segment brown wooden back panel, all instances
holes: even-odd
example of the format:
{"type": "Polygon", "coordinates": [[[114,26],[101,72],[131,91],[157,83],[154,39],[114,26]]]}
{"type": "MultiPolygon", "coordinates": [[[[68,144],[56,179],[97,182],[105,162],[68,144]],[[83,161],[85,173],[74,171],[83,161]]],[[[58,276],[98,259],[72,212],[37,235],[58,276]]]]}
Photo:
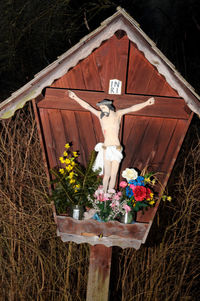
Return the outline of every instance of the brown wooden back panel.
{"type": "Polygon", "coordinates": [[[41,108],[40,111],[41,121],[44,134],[45,145],[46,147],[49,164],[50,168],[60,165],[59,157],[63,155],[63,151],[65,150],[64,145],[68,142],[73,142],[73,150],[77,150],[81,153],[80,160],[80,164],[86,165],[86,163],[89,159],[89,155],[94,147],[102,138],[101,130],[99,124],[98,119],[89,112],[71,111],[64,110],[46,109],[41,108]]]}
{"type": "MultiPolygon", "coordinates": [[[[45,98],[38,103],[39,112],[49,166],[53,167],[59,164],[59,157],[63,154],[65,142],[72,142],[74,150],[79,150],[81,154],[80,162],[85,165],[91,151],[98,142],[103,141],[103,137],[98,119],[93,115],[82,108],[73,101],[69,99],[66,93],[66,88],[75,89],[78,95],[94,106],[100,99],[112,97],[107,95],[109,80],[115,78],[122,80],[122,95],[112,95],[116,108],[121,109],[146,100],[151,96],[156,96],[156,104],[134,113],[124,116],[121,126],[121,139],[125,156],[122,162],[120,172],[127,167],[134,167],[140,170],[146,167],[155,172],[160,172],[159,178],[162,184],[166,185],[183,140],[191,120],[191,112],[185,109],[185,103],[176,92],[147,60],[132,42],[130,43],[126,35],[120,39],[115,35],[96,49],[85,60],[81,61],[63,77],[54,82],[51,88],[47,89],[45,98]]],[[[157,209],[147,211],[145,215],[138,214],[138,221],[151,221],[157,209]]]]}
{"type": "Polygon", "coordinates": [[[107,91],[108,89],[109,80],[115,78],[120,79],[123,83],[123,89],[125,89],[126,76],[127,70],[128,53],[129,49],[129,41],[126,35],[122,38],[118,39],[115,35],[106,41],[97,49],[92,52],[90,56],[82,61],[65,75],[53,83],[52,87],[66,88],[87,90],[100,91],[107,91]]]}
{"type": "Polygon", "coordinates": [[[130,42],[130,48],[129,63],[128,70],[127,89],[127,93],[142,94],[168,96],[179,97],[178,93],[167,83],[165,79],[162,75],[158,73],[157,69],[147,61],[142,52],[137,49],[137,46],[130,42]]]}

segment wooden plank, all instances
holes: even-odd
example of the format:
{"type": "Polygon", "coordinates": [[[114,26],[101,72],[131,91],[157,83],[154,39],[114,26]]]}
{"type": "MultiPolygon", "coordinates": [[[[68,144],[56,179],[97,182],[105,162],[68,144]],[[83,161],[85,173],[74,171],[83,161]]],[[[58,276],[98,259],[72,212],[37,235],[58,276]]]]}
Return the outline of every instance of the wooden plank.
{"type": "Polygon", "coordinates": [[[174,89],[170,88],[172,87],[166,82],[168,81],[165,81],[164,85],[160,91],[160,93],[158,94],[162,95],[176,97],[178,97],[178,92],[174,89]]]}
{"type": "Polygon", "coordinates": [[[192,113],[189,120],[188,121],[182,120],[178,120],[174,133],[171,140],[170,147],[167,153],[166,154],[165,159],[166,165],[164,166],[163,167],[164,170],[167,170],[167,176],[162,181],[163,186],[165,187],[166,185],[173,168],[179,152],[185,136],[192,119],[193,115],[193,113],[192,113]]]}
{"type": "MultiPolygon", "coordinates": [[[[46,91],[45,99],[42,101],[38,103],[38,107],[48,108],[57,109],[76,110],[85,111],[83,108],[74,101],[68,97],[68,94],[66,89],[47,88],[46,91]]],[[[106,98],[106,94],[102,92],[98,92],[78,90],[74,90],[74,91],[79,97],[84,99],[86,101],[92,105],[97,109],[96,104],[97,102],[102,100],[102,99],[106,98]]]]}
{"type": "Polygon", "coordinates": [[[47,109],[49,110],[39,109],[42,110],[42,114],[46,116],[44,121],[43,117],[43,125],[45,129],[45,142],[46,146],[50,159],[50,166],[51,168],[57,165],[60,165],[59,158],[63,154],[64,146],[67,142],[71,142],[73,145],[73,150],[78,150],[80,154],[79,162],[85,166],[89,159],[89,156],[92,150],[99,141],[97,137],[102,137],[101,129],[99,123],[98,119],[89,112],[71,111],[65,110],[61,110],[47,109]]]}
{"type": "MultiPolygon", "coordinates": [[[[185,102],[183,99],[177,98],[159,97],[155,97],[155,105],[151,106],[147,106],[147,107],[141,110],[136,112],[130,113],[131,115],[140,116],[170,118],[188,119],[190,114],[189,112],[186,112],[185,107],[185,102]]],[[[132,95],[126,94],[115,98],[115,100],[114,104],[118,110],[119,109],[126,108],[136,104],[141,103],[147,100],[151,96],[143,95],[132,95]]]]}
{"type": "MultiPolygon", "coordinates": [[[[156,120],[152,120],[153,124],[155,122],[156,128],[157,126],[157,131],[152,130],[152,134],[149,125],[144,130],[142,133],[142,125],[141,127],[141,131],[140,135],[144,138],[139,145],[135,147],[135,153],[138,154],[138,158],[135,161],[134,166],[141,170],[145,165],[145,152],[150,156],[148,164],[152,171],[160,173],[157,175],[162,184],[167,175],[167,171],[170,161],[166,160],[165,156],[168,151],[171,151],[171,141],[174,134],[174,128],[176,128],[177,120],[175,119],[168,120],[168,119],[163,120],[159,118],[159,124],[156,120]],[[151,145],[149,148],[149,140],[151,145]],[[165,168],[162,168],[164,164],[165,168]]],[[[140,211],[137,215],[137,221],[142,222],[148,222],[153,219],[156,213],[158,206],[158,202],[155,208],[150,209],[143,214],[140,211]]],[[[139,129],[138,132],[139,135],[139,129]]]]}
{"type": "Polygon", "coordinates": [[[77,125],[76,116],[76,112],[72,111],[65,110],[61,110],[62,118],[65,130],[65,133],[66,141],[63,141],[63,145],[65,145],[65,143],[72,143],[72,149],[75,151],[79,151],[80,153],[79,162],[82,164],[84,164],[84,162],[82,154],[83,148],[80,147],[82,147],[80,144],[80,133],[79,129],[77,125]]]}
{"type": "Polygon", "coordinates": [[[101,91],[108,91],[109,80],[115,78],[120,79],[123,83],[123,90],[124,92],[126,81],[126,73],[128,56],[129,44],[129,40],[125,34],[120,40],[114,35],[97,49],[92,52],[88,57],[78,63],[75,67],[68,71],[64,76],[53,83],[52,87],[68,88],[69,87],[72,89],[83,89],[101,91]]]}
{"type": "Polygon", "coordinates": [[[113,246],[117,246],[123,248],[133,248],[138,250],[143,242],[144,244],[152,223],[143,223],[125,224],[114,221],[104,223],[100,223],[92,219],[88,220],[75,220],[70,217],[62,216],[57,216],[54,205],[53,208],[54,219],[57,226],[57,234],[61,239],[64,242],[72,241],[78,244],[84,243],[88,243],[91,245],[98,245],[100,244],[108,247],[113,246]]]}
{"type": "MultiPolygon", "coordinates": [[[[171,96],[175,96],[173,95],[175,94],[172,88],[170,86],[170,91],[166,90],[170,93],[166,94],[164,88],[166,81],[163,75],[159,74],[156,68],[149,63],[151,65],[149,66],[152,70],[153,69],[151,80],[149,82],[146,89],[147,89],[145,94],[154,95],[171,96]],[[162,90],[162,95],[161,93],[162,90]],[[172,89],[172,93],[171,91],[172,89]]],[[[178,94],[174,95],[177,97],[179,97],[179,95],[178,94]]]]}
{"type": "MultiPolygon", "coordinates": [[[[166,122],[163,123],[162,133],[161,131],[163,141],[160,143],[161,147],[157,153],[159,155],[154,158],[154,162],[157,167],[158,172],[161,172],[159,179],[162,184],[163,190],[166,185],[178,155],[181,146],[192,117],[191,118],[187,121],[183,120],[171,121],[171,126],[168,120],[168,127],[166,122]],[[165,134],[164,132],[165,129],[165,134]]],[[[148,222],[153,219],[156,213],[159,204],[157,204],[155,208],[148,210],[143,216],[141,212],[137,216],[137,221],[142,222],[148,222]]]]}
{"type": "Polygon", "coordinates": [[[123,137],[122,142],[123,140],[124,151],[125,157],[123,161],[122,162],[122,170],[128,167],[133,167],[134,165],[135,160],[136,160],[140,153],[141,144],[143,139],[143,134],[148,126],[148,119],[144,117],[141,117],[137,119],[133,116],[127,115],[124,119],[124,126],[123,137]]]}
{"type": "MultiPolygon", "coordinates": [[[[50,182],[49,165],[48,157],[47,156],[47,152],[44,141],[44,135],[43,130],[39,113],[39,111],[36,104],[40,99],[41,101],[41,97],[40,95],[37,99],[33,99],[32,101],[35,117],[37,125],[37,130],[40,142],[42,153],[43,160],[46,173],[49,184],[50,182]]],[[[50,185],[49,188],[50,190],[50,185]]]]}
{"type": "MultiPolygon", "coordinates": [[[[144,56],[137,48],[133,43],[130,43],[129,64],[128,74],[127,79],[127,93],[144,94],[152,94],[150,88],[149,90],[149,85],[152,79],[155,75],[155,70],[152,65],[148,62],[144,56]]],[[[164,85],[164,82],[160,81],[160,86],[164,85]]],[[[156,95],[159,95],[158,91],[156,91],[156,95]]]]}
{"type": "Polygon", "coordinates": [[[69,88],[70,86],[70,82],[69,78],[68,74],[69,76],[69,70],[68,73],[65,74],[65,75],[58,79],[54,81],[51,85],[51,87],[64,88],[69,88]]]}
{"type": "Polygon", "coordinates": [[[55,155],[57,159],[57,164],[55,165],[60,165],[59,157],[62,156],[65,149],[64,146],[66,142],[66,140],[65,131],[63,122],[61,112],[60,110],[50,110],[52,109],[48,110],[50,126],[51,130],[51,136],[53,137],[54,143],[54,147],[55,155]]]}
{"type": "Polygon", "coordinates": [[[101,81],[101,79],[99,73],[98,65],[96,64],[95,55],[95,50],[91,55],[80,63],[80,67],[83,75],[83,79],[85,84],[86,90],[90,90],[103,91],[103,87],[101,81]]]}
{"type": "Polygon", "coordinates": [[[112,79],[117,79],[121,81],[122,81],[122,94],[125,92],[126,82],[127,67],[128,57],[129,45],[129,41],[126,35],[120,39],[118,39],[115,34],[110,40],[109,38],[108,45],[109,53],[107,57],[105,58],[104,63],[105,68],[104,73],[105,81],[106,83],[104,92],[108,92],[109,86],[109,81],[112,79]]]}
{"type": "Polygon", "coordinates": [[[97,119],[96,117],[92,118],[91,113],[87,112],[73,111],[61,110],[62,120],[64,127],[65,136],[65,140],[61,142],[63,143],[63,145],[68,142],[72,143],[72,148],[74,151],[78,151],[80,154],[79,161],[84,167],[89,159],[89,156],[92,150],[96,144],[96,132],[95,127],[94,120],[97,119]],[[87,133],[89,132],[90,134],[87,133]]]}
{"type": "MultiPolygon", "coordinates": [[[[83,159],[83,163],[86,167],[86,165],[89,159],[89,156],[91,152],[94,148],[96,144],[95,131],[94,127],[93,120],[91,117],[91,113],[87,112],[77,112],[75,113],[76,119],[76,123],[79,133],[79,147],[81,155],[83,159]]],[[[73,127],[72,129],[72,138],[73,136],[73,127]]]]}
{"type": "MultiPolygon", "coordinates": [[[[147,116],[158,117],[171,118],[188,119],[190,115],[190,111],[186,110],[185,101],[179,98],[155,97],[156,101],[155,105],[147,107],[139,111],[130,114],[137,116],[147,116]]],[[[97,109],[96,104],[99,101],[105,98],[109,98],[114,100],[114,105],[117,109],[121,109],[129,107],[132,105],[140,103],[146,101],[150,96],[138,95],[132,95],[128,94],[122,95],[112,95],[112,97],[102,92],[84,91],[75,91],[79,97],[83,99],[89,103],[97,109]]],[[[38,107],[60,109],[73,110],[77,110],[84,111],[84,109],[74,101],[69,98],[65,89],[47,89],[47,91],[45,99],[38,103],[38,107]]]]}
{"type": "MultiPolygon", "coordinates": [[[[135,157],[134,162],[134,166],[140,170],[143,170],[144,167],[149,168],[149,170],[153,170],[153,167],[151,163],[153,158],[156,156],[155,145],[160,129],[162,123],[160,118],[147,118],[148,122],[147,126],[143,127],[139,129],[138,128],[138,133],[141,137],[140,144],[136,144],[134,148],[134,155],[135,157]]],[[[133,130],[131,140],[134,141],[135,135],[134,131],[133,130]]]]}
{"type": "MultiPolygon", "coordinates": [[[[148,227],[148,223],[144,223],[124,224],[117,221],[103,222],[99,222],[93,219],[85,220],[76,220],[70,217],[62,216],[57,216],[57,224],[59,232],[62,233],[72,234],[79,235],[83,235],[86,233],[91,234],[91,236],[96,236],[109,237],[113,237],[113,236],[125,239],[133,239],[142,241],[148,227]]],[[[101,238],[98,238],[96,243],[101,243],[101,238]]]]}
{"type": "Polygon", "coordinates": [[[71,69],[62,77],[53,83],[55,84],[51,85],[54,86],[61,88],[70,88],[68,87],[75,89],[83,89],[87,88],[85,86],[84,77],[82,71],[80,67],[80,63],[75,66],[75,67],[71,69]]]}
{"type": "Polygon", "coordinates": [[[97,49],[94,52],[96,63],[98,67],[98,72],[101,80],[101,84],[104,92],[108,92],[109,83],[110,79],[118,79],[122,81],[122,89],[124,94],[125,89],[126,77],[127,65],[129,45],[129,41],[126,35],[119,39],[114,34],[110,39],[106,41],[97,49]]]}
{"type": "Polygon", "coordinates": [[[163,119],[162,122],[161,129],[158,138],[156,142],[155,148],[156,152],[156,157],[153,158],[152,163],[152,164],[156,170],[160,171],[161,173],[166,172],[164,167],[166,167],[166,162],[165,164],[166,158],[165,160],[166,154],[166,153],[170,151],[171,149],[170,145],[172,138],[174,134],[174,131],[176,127],[177,121],[176,119],[163,119]]]}
{"type": "MultiPolygon", "coordinates": [[[[156,151],[157,145],[160,135],[162,135],[161,131],[162,125],[162,119],[158,118],[155,119],[151,118],[146,118],[142,117],[138,118],[131,116],[126,116],[125,119],[124,143],[126,146],[125,151],[126,157],[122,164],[122,169],[121,171],[127,167],[133,167],[139,169],[141,172],[143,168],[147,167],[149,171],[153,171],[155,172],[159,171],[155,165],[155,161],[157,156],[156,151]],[[129,143],[129,141],[133,141],[133,144],[129,143]],[[132,128],[130,127],[132,122],[132,128]]],[[[152,219],[156,212],[157,206],[155,208],[147,211],[144,215],[140,213],[137,214],[137,221],[148,222],[152,219]]]]}
{"type": "Polygon", "coordinates": [[[132,42],[130,43],[129,64],[128,72],[127,87],[127,93],[142,94],[154,95],[167,96],[179,97],[178,93],[167,83],[165,78],[161,75],[159,73],[155,67],[147,60],[142,52],[138,50],[137,46],[132,42]]]}
{"type": "Polygon", "coordinates": [[[58,163],[55,150],[55,141],[53,136],[52,138],[52,133],[49,120],[49,115],[47,110],[40,108],[40,110],[39,111],[42,125],[42,129],[44,134],[44,143],[47,151],[48,157],[49,166],[52,167],[57,165],[58,163]]]}
{"type": "Polygon", "coordinates": [[[86,300],[89,301],[104,301],[108,300],[109,289],[110,275],[111,261],[112,251],[112,247],[108,248],[102,245],[95,245],[97,246],[92,246],[90,249],[90,261],[88,278],[87,291],[87,296],[86,300]]]}

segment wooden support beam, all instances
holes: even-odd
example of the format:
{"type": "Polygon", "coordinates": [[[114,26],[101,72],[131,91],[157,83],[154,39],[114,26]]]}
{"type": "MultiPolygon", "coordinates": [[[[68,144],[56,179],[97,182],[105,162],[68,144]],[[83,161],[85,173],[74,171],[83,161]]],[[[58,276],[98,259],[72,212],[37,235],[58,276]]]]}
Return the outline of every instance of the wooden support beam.
{"type": "MultiPolygon", "coordinates": [[[[146,116],[166,118],[184,119],[188,119],[191,112],[188,107],[187,108],[185,102],[182,98],[155,96],[156,102],[154,106],[145,107],[141,110],[129,114],[139,116],[146,116]]],[[[132,94],[114,95],[110,95],[105,93],[101,91],[98,92],[92,91],[74,90],[79,97],[87,101],[91,105],[97,109],[96,104],[99,100],[100,101],[105,98],[114,100],[114,103],[113,103],[117,110],[126,108],[136,104],[141,103],[147,100],[152,95],[136,95],[132,94]]],[[[42,101],[38,103],[38,107],[40,108],[64,110],[72,110],[84,111],[84,109],[74,101],[68,97],[67,93],[67,89],[63,89],[47,88],[46,91],[45,97],[42,101]]]]}
{"type": "Polygon", "coordinates": [[[112,251],[112,247],[106,247],[103,245],[94,245],[96,246],[91,246],[90,251],[90,261],[88,278],[87,291],[87,301],[107,301],[108,299],[109,289],[110,275],[111,261],[112,251]]]}

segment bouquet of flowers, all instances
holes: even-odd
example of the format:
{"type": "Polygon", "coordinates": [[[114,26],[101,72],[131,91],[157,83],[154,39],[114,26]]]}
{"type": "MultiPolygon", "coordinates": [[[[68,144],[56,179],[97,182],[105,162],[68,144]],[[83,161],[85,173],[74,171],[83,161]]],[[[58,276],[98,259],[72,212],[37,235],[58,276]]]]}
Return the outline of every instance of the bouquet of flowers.
{"type": "Polygon", "coordinates": [[[89,212],[85,212],[85,218],[93,218],[99,221],[104,221],[119,220],[127,214],[131,214],[130,219],[134,217],[134,213],[154,206],[156,202],[156,198],[155,194],[152,189],[156,182],[156,180],[152,173],[147,173],[142,176],[137,174],[139,173],[133,168],[126,168],[122,173],[122,177],[126,179],[126,181],[121,181],[119,187],[120,185],[120,191],[110,190],[106,193],[103,191],[103,187],[101,186],[95,191],[94,195],[89,198],[90,205],[93,209],[89,212]]]}
{"type": "Polygon", "coordinates": [[[152,207],[155,205],[156,201],[156,197],[154,192],[153,191],[152,187],[155,185],[156,181],[155,177],[154,177],[153,173],[149,173],[141,175],[139,175],[137,171],[133,168],[126,168],[122,173],[122,177],[127,181],[121,181],[119,185],[121,189],[122,195],[123,201],[124,199],[124,204],[126,204],[126,210],[134,212],[138,212],[140,210],[148,209],[148,207],[152,207]]]}
{"type": "Polygon", "coordinates": [[[68,208],[74,205],[84,206],[88,206],[88,197],[92,196],[95,192],[100,184],[101,184],[102,180],[99,176],[99,171],[93,171],[92,167],[96,156],[95,150],[91,152],[90,159],[86,167],[81,166],[78,160],[79,155],[77,151],[71,151],[71,144],[67,143],[65,146],[65,150],[62,155],[59,159],[62,165],[59,169],[57,168],[51,169],[51,173],[54,175],[54,179],[51,184],[54,184],[54,188],[52,191],[51,199],[54,201],[55,206],[58,213],[66,213],[67,209],[68,208]]]}
{"type": "Polygon", "coordinates": [[[106,194],[103,190],[103,186],[99,186],[97,190],[95,191],[94,195],[88,198],[90,202],[90,207],[94,208],[88,213],[87,211],[84,215],[85,215],[85,219],[91,218],[91,217],[97,220],[98,221],[103,221],[105,222],[114,220],[119,216],[120,212],[121,204],[122,194],[119,190],[117,193],[114,189],[110,189],[106,194]]]}

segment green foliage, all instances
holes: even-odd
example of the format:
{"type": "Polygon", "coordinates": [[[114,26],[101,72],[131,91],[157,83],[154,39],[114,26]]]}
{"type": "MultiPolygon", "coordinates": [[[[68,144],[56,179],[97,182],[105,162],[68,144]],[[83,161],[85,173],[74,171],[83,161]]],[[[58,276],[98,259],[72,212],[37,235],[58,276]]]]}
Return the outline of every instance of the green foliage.
{"type": "Polygon", "coordinates": [[[69,144],[66,144],[66,150],[60,158],[61,163],[65,165],[64,168],[56,169],[52,169],[51,172],[54,176],[52,183],[55,187],[52,192],[51,198],[54,202],[58,213],[66,213],[67,209],[73,205],[91,206],[88,198],[91,198],[98,187],[101,183],[102,179],[99,175],[99,170],[93,171],[92,167],[96,158],[96,153],[94,150],[91,152],[89,160],[86,167],[82,166],[77,160],[78,155],[77,152],[73,152],[68,148],[70,148],[69,144]]]}

